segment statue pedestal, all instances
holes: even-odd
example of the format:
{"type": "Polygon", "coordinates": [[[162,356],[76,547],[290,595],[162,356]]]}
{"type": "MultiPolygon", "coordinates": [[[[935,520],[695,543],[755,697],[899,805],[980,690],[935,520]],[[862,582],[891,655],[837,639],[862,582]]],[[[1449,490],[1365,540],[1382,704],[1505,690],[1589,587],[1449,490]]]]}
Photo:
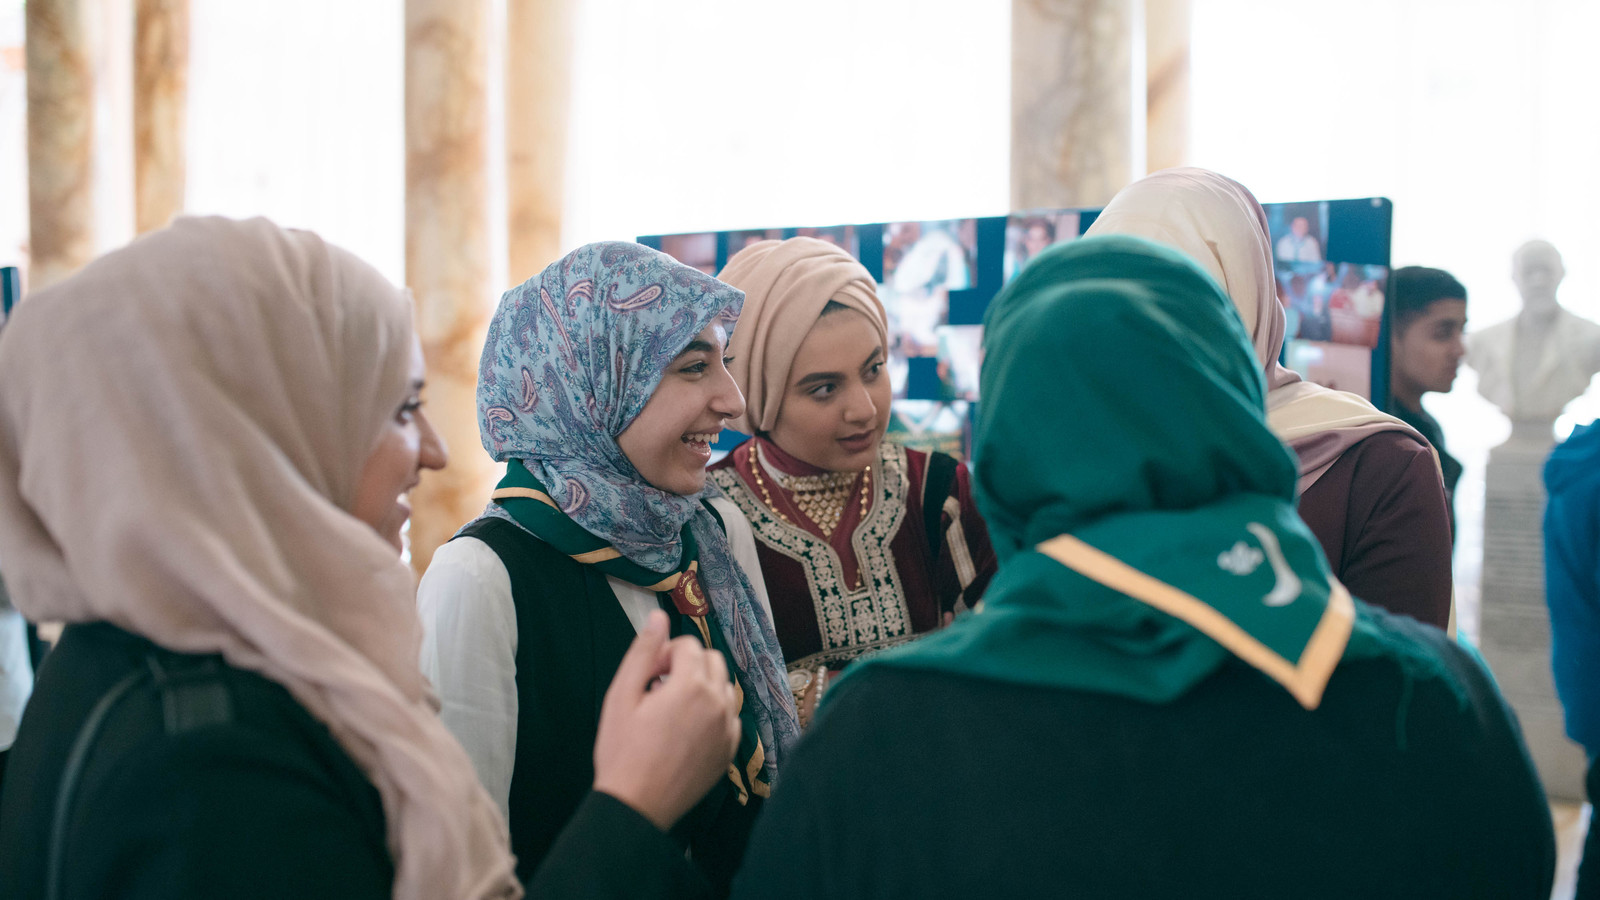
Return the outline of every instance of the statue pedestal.
{"type": "Polygon", "coordinates": [[[1514,422],[1512,437],[1490,452],[1486,473],[1485,525],[1481,596],[1481,649],[1502,691],[1518,717],[1527,745],[1549,797],[1582,803],[1587,762],[1583,750],[1565,736],[1562,709],[1556,697],[1551,670],[1549,617],[1544,598],[1542,521],[1546,497],[1541,470],[1554,444],[1551,422],[1514,422]]]}

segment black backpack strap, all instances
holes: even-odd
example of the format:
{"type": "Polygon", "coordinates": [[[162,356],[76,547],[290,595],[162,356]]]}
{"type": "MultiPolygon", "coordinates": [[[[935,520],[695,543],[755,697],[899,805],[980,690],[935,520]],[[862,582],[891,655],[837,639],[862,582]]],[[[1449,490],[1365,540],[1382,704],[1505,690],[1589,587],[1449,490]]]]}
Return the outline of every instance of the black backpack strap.
{"type": "Polygon", "coordinates": [[[223,669],[218,657],[187,658],[154,653],[145,656],[146,665],[131,672],[108,689],[95,704],[76,735],[65,764],[56,797],[47,853],[47,899],[60,898],[66,861],[66,836],[80,781],[107,721],[118,705],[140,688],[151,687],[161,694],[164,731],[168,736],[233,720],[233,707],[227,686],[221,680],[223,669]]]}
{"type": "Polygon", "coordinates": [[[944,535],[941,525],[943,507],[953,488],[956,470],[960,464],[953,456],[937,451],[929,452],[928,464],[924,481],[923,504],[923,514],[925,534],[928,544],[930,562],[936,565],[940,558],[944,535]]]}
{"type": "Polygon", "coordinates": [[[57,900],[61,894],[61,882],[65,867],[65,841],[71,810],[76,798],[78,782],[87,763],[90,752],[112,710],[137,687],[150,679],[152,673],[146,669],[137,669],[116,683],[101,696],[80,728],[66,760],[56,797],[47,855],[47,900],[57,900]]]}

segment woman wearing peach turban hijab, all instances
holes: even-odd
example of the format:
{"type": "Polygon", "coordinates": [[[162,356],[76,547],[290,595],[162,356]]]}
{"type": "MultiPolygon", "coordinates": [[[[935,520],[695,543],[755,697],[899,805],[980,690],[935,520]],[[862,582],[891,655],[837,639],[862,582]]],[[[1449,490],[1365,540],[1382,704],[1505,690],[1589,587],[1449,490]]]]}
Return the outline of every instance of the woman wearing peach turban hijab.
{"type": "Polygon", "coordinates": [[[967,471],[950,456],[907,449],[884,441],[892,391],[885,365],[887,319],[869,272],[843,249],[813,238],[754,243],[734,256],[718,278],[745,292],[746,302],[729,343],[730,370],[747,399],[746,412],[733,426],[755,436],[712,468],[712,477],[752,524],[777,631],[804,724],[832,674],[864,653],[902,643],[933,629],[980,598],[996,564],[985,529],[971,500],[967,471]]]}

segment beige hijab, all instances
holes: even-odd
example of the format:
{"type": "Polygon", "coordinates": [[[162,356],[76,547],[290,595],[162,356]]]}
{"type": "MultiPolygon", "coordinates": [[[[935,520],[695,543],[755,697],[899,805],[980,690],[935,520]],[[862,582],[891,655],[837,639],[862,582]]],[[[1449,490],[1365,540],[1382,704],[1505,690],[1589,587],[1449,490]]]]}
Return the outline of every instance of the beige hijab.
{"type": "Polygon", "coordinates": [[[1249,332],[1268,385],[1267,418],[1270,429],[1295,452],[1299,465],[1298,493],[1303,493],[1350,447],[1369,436],[1387,430],[1404,432],[1425,446],[1432,446],[1409,425],[1384,413],[1358,395],[1307,382],[1279,362],[1285,338],[1286,317],[1277,297],[1269,231],[1264,210],[1245,186],[1216,173],[1198,168],[1176,168],[1159,171],[1121,190],[1085,234],[1129,234],[1177,248],[1202,266],[1228,293],[1249,332]]]}
{"type": "Polygon", "coordinates": [[[0,337],[0,549],[15,604],[33,620],[109,621],[177,652],[220,653],[232,664],[277,681],[328,728],[380,792],[396,874],[394,898],[495,898],[520,896],[504,825],[461,749],[441,724],[417,662],[420,634],[409,571],[373,529],[347,514],[362,468],[384,425],[406,397],[414,335],[407,297],[361,260],[309,233],[280,229],[268,221],[186,218],[101,259],[20,305],[0,337]]]}
{"type": "Polygon", "coordinates": [[[845,250],[816,238],[796,237],[781,241],[769,240],[750,245],[732,257],[717,278],[745,293],[745,303],[729,342],[730,371],[746,399],[746,413],[731,424],[745,433],[767,432],[775,425],[798,348],[830,300],[866,315],[887,352],[887,322],[884,308],[876,293],[876,285],[868,271],[845,250]]]}

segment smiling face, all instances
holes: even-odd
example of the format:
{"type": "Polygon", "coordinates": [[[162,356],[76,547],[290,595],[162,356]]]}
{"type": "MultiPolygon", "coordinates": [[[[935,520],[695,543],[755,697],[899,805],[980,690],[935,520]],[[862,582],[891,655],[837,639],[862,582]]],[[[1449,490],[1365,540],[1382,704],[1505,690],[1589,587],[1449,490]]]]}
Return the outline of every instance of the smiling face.
{"type": "Polygon", "coordinates": [[[768,437],[792,457],[829,471],[859,471],[874,462],[888,423],[892,386],[884,367],[886,351],[868,317],[848,308],[825,313],[812,327],[795,355],[780,411],[768,437]]]}
{"type": "Polygon", "coordinates": [[[641,412],[616,439],[619,447],[646,482],[662,490],[688,497],[704,489],[705,467],[710,459],[710,444],[723,429],[725,421],[743,414],[744,399],[726,368],[724,353],[727,337],[726,325],[716,322],[700,332],[666,368],[661,381],[641,412]]]}
{"type": "Polygon", "coordinates": [[[410,373],[410,389],[405,399],[385,426],[359,476],[350,513],[370,526],[399,553],[403,546],[401,532],[412,511],[405,497],[417,483],[423,469],[442,469],[447,463],[445,445],[422,410],[421,395],[425,370],[420,343],[413,343],[410,373]]]}

